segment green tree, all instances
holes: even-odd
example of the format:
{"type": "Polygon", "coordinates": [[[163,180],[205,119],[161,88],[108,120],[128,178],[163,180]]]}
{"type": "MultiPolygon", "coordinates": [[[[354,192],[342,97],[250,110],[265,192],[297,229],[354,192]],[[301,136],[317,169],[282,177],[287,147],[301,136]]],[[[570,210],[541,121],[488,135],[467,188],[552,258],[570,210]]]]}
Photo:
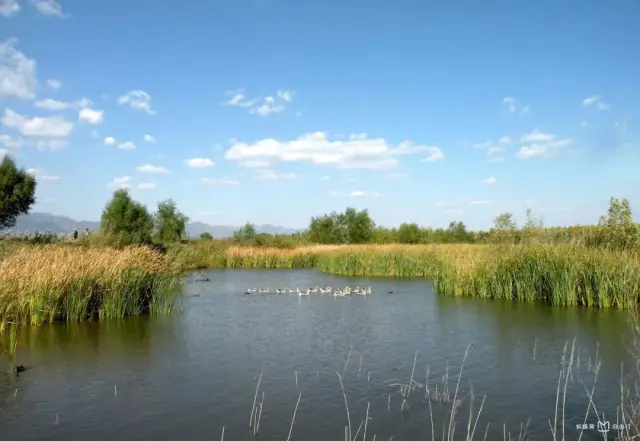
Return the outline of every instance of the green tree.
{"type": "Polygon", "coordinates": [[[122,245],[151,243],[153,229],[153,218],[149,213],[145,206],[133,200],[130,196],[127,190],[122,189],[114,191],[112,199],[107,204],[102,212],[100,229],[104,235],[122,245]]]}
{"type": "Polygon", "coordinates": [[[607,215],[601,216],[599,223],[600,225],[615,226],[625,226],[633,224],[631,208],[629,200],[625,198],[620,200],[612,197],[610,201],[607,215]]]}
{"type": "Polygon", "coordinates": [[[497,216],[494,220],[494,226],[495,230],[502,231],[515,230],[517,226],[515,221],[513,218],[513,213],[505,212],[497,216]]]}
{"type": "Polygon", "coordinates": [[[446,234],[451,242],[461,243],[462,242],[473,242],[473,238],[472,234],[468,231],[466,226],[463,222],[459,221],[452,221],[449,225],[446,231],[446,234]]]}
{"type": "Polygon", "coordinates": [[[256,228],[254,224],[248,222],[242,227],[234,232],[233,236],[235,240],[245,241],[249,241],[255,239],[257,234],[256,228]]]}
{"type": "Polygon", "coordinates": [[[366,209],[359,211],[349,206],[345,211],[344,216],[344,221],[347,231],[348,242],[351,244],[360,244],[372,242],[374,237],[375,223],[370,216],[368,210],[366,209]]]}
{"type": "Polygon", "coordinates": [[[208,232],[205,232],[201,234],[200,237],[201,240],[213,240],[213,236],[208,232]]]}
{"type": "Polygon", "coordinates": [[[186,228],[189,218],[178,210],[175,201],[169,199],[158,203],[158,209],[154,216],[155,238],[162,243],[179,242],[186,236],[186,228]]]}
{"type": "Polygon", "coordinates": [[[310,241],[322,244],[342,244],[347,242],[348,238],[345,215],[334,212],[317,217],[312,217],[310,223],[308,230],[308,236],[310,241]]]}
{"type": "Polygon", "coordinates": [[[523,228],[527,229],[542,228],[544,225],[543,219],[542,217],[538,218],[534,217],[533,213],[531,208],[527,208],[526,213],[526,221],[523,227],[523,228]]]}
{"type": "Polygon", "coordinates": [[[415,223],[404,223],[399,226],[396,235],[398,243],[409,244],[417,244],[421,242],[422,237],[422,233],[420,227],[415,223]]]}
{"type": "Polygon", "coordinates": [[[19,215],[28,213],[29,209],[35,202],[36,179],[30,174],[23,169],[18,169],[14,161],[9,156],[5,156],[0,165],[0,229],[9,228],[15,225],[16,219],[19,215]]]}

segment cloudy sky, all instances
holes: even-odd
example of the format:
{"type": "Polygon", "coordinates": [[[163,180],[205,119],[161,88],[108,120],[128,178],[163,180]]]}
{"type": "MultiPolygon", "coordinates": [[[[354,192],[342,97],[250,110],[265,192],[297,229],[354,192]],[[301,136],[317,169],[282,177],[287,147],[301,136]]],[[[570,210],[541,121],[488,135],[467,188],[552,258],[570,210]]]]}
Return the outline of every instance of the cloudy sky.
{"type": "Polygon", "coordinates": [[[96,221],[114,188],[129,187],[135,198],[155,209],[155,201],[172,197],[190,218],[216,224],[269,223],[292,227],[304,227],[311,216],[351,206],[369,209],[377,222],[391,227],[407,220],[436,227],[460,219],[473,228],[486,228],[498,212],[513,211],[521,218],[529,206],[549,224],[595,223],[611,196],[629,197],[640,214],[640,87],[639,83],[640,1],[542,0],[524,2],[460,0],[446,2],[357,0],[232,0],[169,2],[145,0],[0,0],[0,155],[10,154],[39,178],[36,210],[96,221]]]}

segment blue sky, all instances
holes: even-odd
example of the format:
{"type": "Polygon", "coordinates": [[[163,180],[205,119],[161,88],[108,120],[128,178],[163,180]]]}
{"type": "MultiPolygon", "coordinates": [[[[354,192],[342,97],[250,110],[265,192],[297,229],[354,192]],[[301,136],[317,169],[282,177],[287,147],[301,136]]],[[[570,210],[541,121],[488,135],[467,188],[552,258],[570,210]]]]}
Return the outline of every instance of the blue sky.
{"type": "Polygon", "coordinates": [[[349,206],[368,208],[377,223],[391,227],[406,221],[439,227],[460,219],[473,228],[487,228],[499,212],[511,211],[521,220],[528,206],[549,225],[595,222],[606,209],[609,196],[626,197],[640,211],[639,176],[640,58],[634,55],[640,43],[640,2],[635,0],[603,1],[568,0],[506,1],[351,1],[235,0],[164,2],[145,0],[0,0],[0,149],[40,177],[35,210],[95,221],[116,186],[130,187],[133,196],[153,209],[159,200],[172,197],[190,218],[213,224],[269,223],[291,227],[305,227],[310,217],[349,206]]]}

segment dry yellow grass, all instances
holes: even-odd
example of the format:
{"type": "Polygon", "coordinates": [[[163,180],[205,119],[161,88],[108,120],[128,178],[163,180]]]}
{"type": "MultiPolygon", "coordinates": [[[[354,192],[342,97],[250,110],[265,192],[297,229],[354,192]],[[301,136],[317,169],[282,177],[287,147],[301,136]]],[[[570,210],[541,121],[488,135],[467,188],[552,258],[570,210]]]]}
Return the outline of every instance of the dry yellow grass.
{"type": "Polygon", "coordinates": [[[95,315],[113,317],[142,313],[150,309],[167,307],[171,301],[170,288],[177,283],[176,275],[166,258],[148,248],[134,247],[119,250],[107,248],[92,248],[57,245],[21,247],[7,254],[0,262],[0,321],[40,323],[57,320],[79,320],[95,315]]]}

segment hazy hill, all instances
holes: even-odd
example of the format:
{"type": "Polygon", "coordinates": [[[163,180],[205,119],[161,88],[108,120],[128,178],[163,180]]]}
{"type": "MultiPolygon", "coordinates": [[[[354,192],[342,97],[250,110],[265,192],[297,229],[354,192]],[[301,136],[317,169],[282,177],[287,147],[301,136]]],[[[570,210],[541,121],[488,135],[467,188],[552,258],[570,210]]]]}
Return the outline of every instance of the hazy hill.
{"type": "MultiPolygon", "coordinates": [[[[69,233],[76,229],[82,231],[86,229],[95,230],[99,228],[100,223],[96,221],[80,221],[64,216],[55,215],[48,213],[43,213],[36,212],[18,217],[16,224],[11,230],[15,232],[25,233],[38,231],[43,232],[49,230],[55,233],[69,233]]],[[[222,238],[232,236],[233,232],[239,229],[239,226],[217,225],[211,225],[201,222],[196,221],[188,224],[187,229],[188,234],[192,237],[198,237],[205,232],[209,232],[214,238],[222,238]]],[[[266,224],[256,226],[257,231],[261,233],[280,234],[290,234],[299,230],[266,224]]]]}

